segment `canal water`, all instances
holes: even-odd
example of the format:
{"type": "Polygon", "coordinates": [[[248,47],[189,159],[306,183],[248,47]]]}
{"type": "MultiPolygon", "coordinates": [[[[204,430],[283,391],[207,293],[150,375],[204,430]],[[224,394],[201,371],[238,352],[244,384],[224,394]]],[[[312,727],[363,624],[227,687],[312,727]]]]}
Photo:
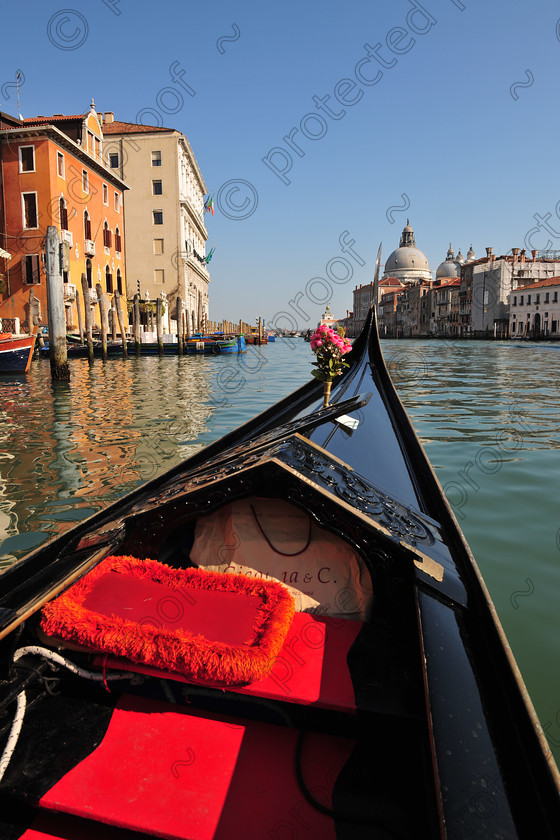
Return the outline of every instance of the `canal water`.
{"type": "MultiPolygon", "coordinates": [[[[481,569],[556,758],[560,764],[560,412],[560,346],[506,343],[426,341],[384,341],[384,354],[396,386],[481,569]]],[[[47,360],[34,361],[28,376],[0,377],[0,569],[87,516],[177,463],[262,410],[310,379],[310,346],[299,338],[251,348],[245,356],[110,359],[90,366],[86,360],[70,360],[71,383],[52,385],[47,360]]]]}

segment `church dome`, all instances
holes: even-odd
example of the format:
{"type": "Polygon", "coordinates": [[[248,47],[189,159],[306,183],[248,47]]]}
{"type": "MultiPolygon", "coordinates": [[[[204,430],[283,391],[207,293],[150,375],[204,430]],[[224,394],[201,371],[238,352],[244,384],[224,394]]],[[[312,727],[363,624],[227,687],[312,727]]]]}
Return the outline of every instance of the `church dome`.
{"type": "Polygon", "coordinates": [[[383,277],[396,277],[401,280],[412,282],[418,279],[432,279],[428,261],[424,253],[416,247],[414,232],[407,218],[407,223],[402,232],[399,247],[390,254],[385,264],[383,277]]]}
{"type": "Polygon", "coordinates": [[[467,251],[466,261],[469,262],[474,260],[475,258],[475,253],[473,249],[472,248],[472,243],[468,252],[467,251]]]}
{"type": "Polygon", "coordinates": [[[459,278],[461,275],[461,264],[454,256],[454,252],[450,243],[449,249],[447,253],[446,260],[439,265],[436,271],[436,279],[449,278],[459,278]]]}
{"type": "Polygon", "coordinates": [[[396,271],[420,269],[429,270],[429,265],[426,256],[418,249],[414,247],[407,246],[400,247],[391,253],[385,264],[385,274],[392,274],[396,271]]]}

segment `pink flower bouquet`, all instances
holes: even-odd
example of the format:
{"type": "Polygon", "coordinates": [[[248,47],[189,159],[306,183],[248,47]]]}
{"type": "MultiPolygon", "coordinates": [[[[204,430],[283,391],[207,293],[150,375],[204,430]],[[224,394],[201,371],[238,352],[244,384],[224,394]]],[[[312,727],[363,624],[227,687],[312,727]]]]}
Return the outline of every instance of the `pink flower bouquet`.
{"type": "Polygon", "coordinates": [[[350,351],[352,346],[350,342],[331,328],[322,324],[311,337],[310,344],[312,350],[316,356],[316,360],[313,364],[316,369],[311,372],[314,377],[325,383],[325,398],[324,405],[327,406],[330,393],[330,386],[334,378],[341,373],[344,368],[349,366],[343,356],[350,351]]]}

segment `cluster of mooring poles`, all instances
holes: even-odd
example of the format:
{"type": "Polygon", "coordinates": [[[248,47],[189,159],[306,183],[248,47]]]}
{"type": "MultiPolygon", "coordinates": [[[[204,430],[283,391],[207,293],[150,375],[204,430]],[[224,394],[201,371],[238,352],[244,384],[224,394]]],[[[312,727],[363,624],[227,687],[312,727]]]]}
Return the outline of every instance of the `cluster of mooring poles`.
{"type": "MultiPolygon", "coordinates": [[[[49,350],[52,380],[68,381],[70,377],[67,355],[66,323],[62,274],[63,266],[62,244],[56,226],[48,226],[45,240],[49,350]]],[[[128,350],[121,294],[117,290],[109,299],[98,282],[95,288],[95,297],[99,310],[101,359],[106,360],[108,352],[108,334],[112,339],[112,343],[116,344],[120,333],[123,357],[127,358],[128,350]]],[[[82,301],[77,288],[75,301],[77,310],[80,343],[86,345],[88,359],[92,364],[94,359],[94,343],[93,336],[94,318],[91,304],[94,293],[88,282],[86,274],[81,273],[82,301]]],[[[190,315],[181,297],[176,298],[177,354],[182,355],[187,353],[187,343],[194,333],[190,315]]],[[[204,319],[201,328],[197,333],[210,334],[221,332],[225,334],[251,334],[251,326],[241,320],[235,323],[230,321],[211,322],[204,319]]],[[[141,297],[138,292],[133,298],[132,309],[132,342],[136,356],[141,354],[141,297]]],[[[158,353],[164,355],[163,327],[164,301],[159,296],[155,302],[155,319],[158,353]]],[[[153,330],[153,312],[149,312],[148,318],[153,330]]],[[[259,336],[262,327],[259,322],[259,336]]]]}

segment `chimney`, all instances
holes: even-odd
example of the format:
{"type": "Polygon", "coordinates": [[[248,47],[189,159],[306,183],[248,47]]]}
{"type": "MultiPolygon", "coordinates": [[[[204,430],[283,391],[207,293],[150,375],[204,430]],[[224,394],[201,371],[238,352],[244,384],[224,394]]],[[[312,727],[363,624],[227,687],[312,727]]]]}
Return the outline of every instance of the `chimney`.
{"type": "Polygon", "coordinates": [[[515,259],[518,257],[520,249],[518,248],[512,248],[512,250],[513,258],[515,259]]]}
{"type": "Polygon", "coordinates": [[[532,250],[531,252],[533,260],[534,261],[536,261],[537,251],[538,250],[532,250]]]}
{"type": "Polygon", "coordinates": [[[520,253],[520,260],[523,264],[526,260],[526,253],[525,249],[522,249],[520,253]]]}
{"type": "Polygon", "coordinates": [[[493,248],[491,247],[486,247],[487,260],[489,261],[493,259],[493,254],[492,256],[493,248]]]}
{"type": "Polygon", "coordinates": [[[104,115],[104,123],[108,124],[114,122],[114,112],[106,111],[104,115]]]}

